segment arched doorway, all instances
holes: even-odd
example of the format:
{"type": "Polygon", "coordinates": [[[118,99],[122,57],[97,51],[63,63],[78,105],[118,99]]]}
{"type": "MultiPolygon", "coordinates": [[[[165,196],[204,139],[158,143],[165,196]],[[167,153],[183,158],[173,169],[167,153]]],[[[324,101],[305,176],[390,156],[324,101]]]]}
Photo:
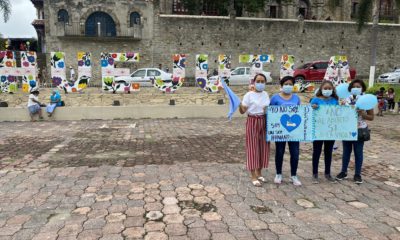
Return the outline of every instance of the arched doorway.
{"type": "Polygon", "coordinates": [[[85,32],[86,36],[97,36],[108,37],[112,37],[116,36],[116,25],[114,21],[110,15],[104,12],[93,12],[87,19],[85,25],[85,32]]]}
{"type": "Polygon", "coordinates": [[[303,19],[308,19],[311,13],[310,12],[310,4],[308,0],[299,0],[298,7],[298,14],[303,16],[305,18],[303,19]]]}

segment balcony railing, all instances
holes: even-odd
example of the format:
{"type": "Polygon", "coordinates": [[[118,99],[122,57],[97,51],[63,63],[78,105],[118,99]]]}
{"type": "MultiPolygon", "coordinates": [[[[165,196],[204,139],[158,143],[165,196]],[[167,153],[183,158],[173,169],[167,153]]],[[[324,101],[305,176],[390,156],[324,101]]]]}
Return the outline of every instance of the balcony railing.
{"type": "Polygon", "coordinates": [[[117,31],[115,36],[110,35],[112,34],[107,34],[107,32],[101,32],[101,26],[99,27],[100,31],[96,31],[96,35],[92,35],[86,34],[85,29],[85,24],[77,22],[68,23],[58,22],[57,25],[57,36],[62,37],[89,37],[112,38],[129,38],[138,39],[138,40],[142,39],[142,26],[140,25],[135,25],[131,27],[124,28],[119,31],[117,31]]]}

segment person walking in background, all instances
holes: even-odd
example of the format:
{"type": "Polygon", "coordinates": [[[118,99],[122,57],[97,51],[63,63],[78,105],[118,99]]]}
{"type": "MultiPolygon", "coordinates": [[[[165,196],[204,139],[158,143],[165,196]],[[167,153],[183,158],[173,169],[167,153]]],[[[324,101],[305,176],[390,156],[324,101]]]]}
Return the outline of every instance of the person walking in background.
{"type": "MultiPolygon", "coordinates": [[[[300,186],[302,185],[300,181],[297,176],[297,171],[299,159],[299,142],[292,142],[287,142],[275,142],[276,148],[275,158],[276,172],[276,176],[274,182],[277,184],[281,184],[283,179],[282,174],[283,163],[286,144],[287,143],[289,146],[290,157],[291,175],[290,181],[296,186],[300,186]]],[[[280,93],[274,95],[271,99],[270,105],[274,105],[279,106],[283,105],[287,106],[300,105],[301,101],[298,95],[293,94],[293,87],[295,83],[295,79],[290,76],[286,76],[280,80],[281,89],[280,93]]]]}
{"type": "Polygon", "coordinates": [[[269,158],[269,143],[266,142],[266,107],[270,104],[269,94],[265,91],[266,77],[262,74],[258,74],[254,77],[253,81],[255,85],[255,91],[250,91],[245,94],[243,100],[239,106],[239,110],[241,114],[247,113],[248,115],[246,126],[246,138],[247,168],[251,173],[252,184],[257,187],[261,186],[261,183],[266,182],[265,178],[262,175],[262,168],[268,168],[269,158]]]}
{"type": "MultiPolygon", "coordinates": [[[[366,120],[370,121],[374,121],[374,109],[366,111],[362,110],[357,110],[358,116],[358,141],[343,141],[343,146],[342,167],[341,172],[336,176],[336,180],[341,181],[347,178],[347,171],[350,161],[352,151],[354,150],[355,162],[355,170],[354,179],[355,183],[359,184],[363,183],[361,174],[363,161],[363,154],[364,142],[370,140],[370,135],[368,127],[366,120]]],[[[359,98],[361,96],[365,93],[366,89],[366,85],[362,80],[358,79],[354,79],[349,85],[348,91],[352,94],[344,101],[345,105],[354,106],[359,98]]]]}
{"type": "Polygon", "coordinates": [[[387,92],[387,94],[388,108],[390,112],[394,112],[395,106],[395,96],[396,98],[394,88],[389,88],[387,92]]]}
{"type": "Polygon", "coordinates": [[[28,108],[32,123],[33,121],[34,123],[34,115],[38,114],[39,116],[39,120],[43,120],[42,112],[41,107],[41,103],[40,103],[38,98],[39,94],[39,89],[36,87],[35,87],[31,89],[31,90],[28,101],[28,108]]]}
{"type": "Polygon", "coordinates": [[[74,83],[75,81],[75,72],[72,66],[68,67],[70,68],[70,82],[74,83]]]}
{"type": "MultiPolygon", "coordinates": [[[[313,173],[313,183],[319,183],[318,172],[318,168],[320,156],[322,151],[322,147],[324,146],[325,170],[325,178],[331,182],[335,182],[335,179],[331,175],[331,170],[332,154],[335,142],[336,141],[313,141],[312,169],[313,173]]],[[[316,110],[322,105],[339,105],[338,98],[333,83],[330,81],[324,81],[317,92],[315,97],[311,100],[311,104],[312,108],[316,110]]]]}
{"type": "Polygon", "coordinates": [[[46,110],[48,114],[48,117],[51,117],[54,112],[56,108],[57,107],[62,105],[61,100],[61,96],[58,90],[54,90],[53,89],[52,94],[50,97],[50,103],[47,107],[46,110]]]}
{"type": "Polygon", "coordinates": [[[381,87],[379,91],[376,93],[378,101],[378,111],[379,109],[377,116],[382,116],[383,118],[383,113],[385,105],[385,88],[383,87],[381,87]]]}

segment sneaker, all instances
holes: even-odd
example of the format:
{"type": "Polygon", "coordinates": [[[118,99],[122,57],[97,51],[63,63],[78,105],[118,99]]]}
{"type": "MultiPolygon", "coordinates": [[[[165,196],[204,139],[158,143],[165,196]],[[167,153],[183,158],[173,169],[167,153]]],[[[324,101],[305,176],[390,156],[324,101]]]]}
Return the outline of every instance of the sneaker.
{"type": "Polygon", "coordinates": [[[329,174],[325,174],[325,177],[327,181],[332,182],[336,182],[336,179],[334,178],[329,174]]]}
{"type": "Polygon", "coordinates": [[[347,173],[342,172],[340,173],[336,176],[336,180],[341,181],[345,179],[347,179],[347,173]]]}
{"type": "Polygon", "coordinates": [[[362,184],[363,182],[361,175],[356,174],[355,176],[354,174],[354,180],[356,184],[362,184]]]}
{"type": "Polygon", "coordinates": [[[318,175],[317,174],[313,174],[312,181],[313,184],[318,184],[319,182],[318,175]]]}
{"type": "Polygon", "coordinates": [[[302,184],[298,178],[297,176],[292,176],[291,179],[291,183],[292,181],[293,185],[297,186],[301,186],[302,184]]]}
{"type": "Polygon", "coordinates": [[[282,174],[277,174],[274,180],[274,183],[279,184],[283,183],[282,182],[282,174]]]}

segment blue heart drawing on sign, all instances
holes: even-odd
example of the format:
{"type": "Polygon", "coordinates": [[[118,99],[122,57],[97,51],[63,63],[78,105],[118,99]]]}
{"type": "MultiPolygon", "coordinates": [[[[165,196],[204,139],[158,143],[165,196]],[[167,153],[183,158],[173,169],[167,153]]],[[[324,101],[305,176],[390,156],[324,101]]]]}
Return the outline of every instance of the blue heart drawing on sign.
{"type": "Polygon", "coordinates": [[[281,117],[280,121],[282,125],[287,131],[291,132],[300,126],[300,125],[302,121],[300,115],[296,114],[292,116],[287,115],[289,114],[285,114],[281,117]]]}
{"type": "Polygon", "coordinates": [[[352,137],[353,137],[357,136],[357,132],[351,132],[352,137]]]}

